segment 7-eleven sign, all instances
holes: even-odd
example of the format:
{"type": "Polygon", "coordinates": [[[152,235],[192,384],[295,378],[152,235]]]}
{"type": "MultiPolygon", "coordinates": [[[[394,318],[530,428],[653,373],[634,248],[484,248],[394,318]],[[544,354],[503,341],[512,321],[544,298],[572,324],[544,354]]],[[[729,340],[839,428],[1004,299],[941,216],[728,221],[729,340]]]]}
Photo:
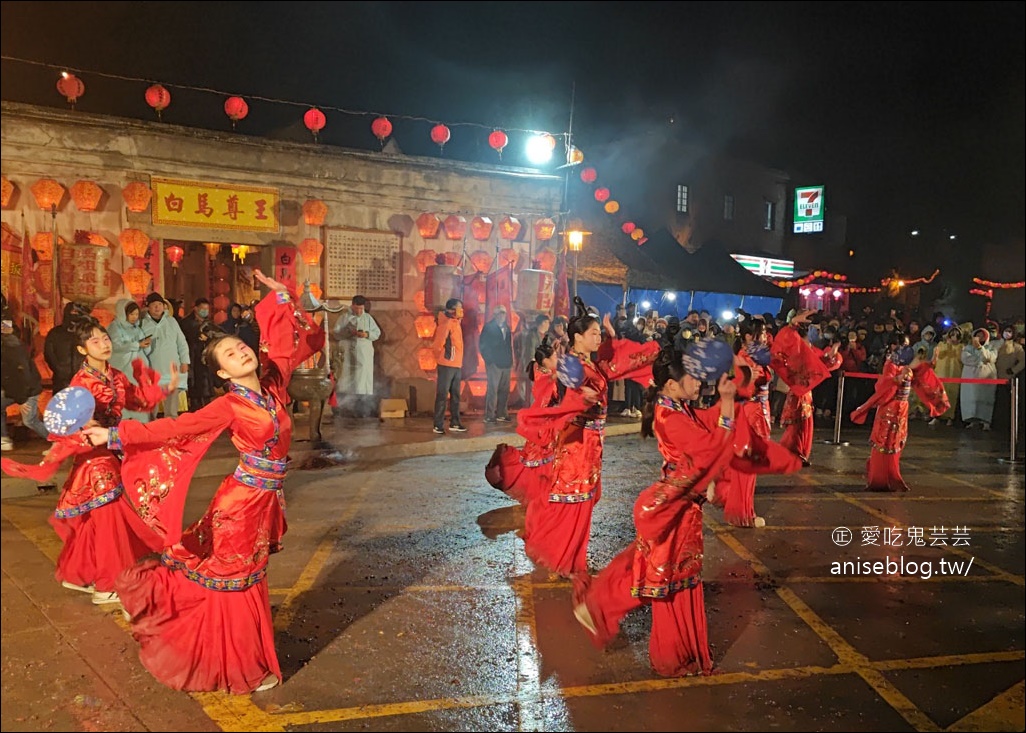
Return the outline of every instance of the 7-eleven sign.
{"type": "Polygon", "coordinates": [[[814,186],[795,189],[794,208],[794,233],[823,232],[824,214],[825,210],[824,201],[824,186],[814,186]]]}

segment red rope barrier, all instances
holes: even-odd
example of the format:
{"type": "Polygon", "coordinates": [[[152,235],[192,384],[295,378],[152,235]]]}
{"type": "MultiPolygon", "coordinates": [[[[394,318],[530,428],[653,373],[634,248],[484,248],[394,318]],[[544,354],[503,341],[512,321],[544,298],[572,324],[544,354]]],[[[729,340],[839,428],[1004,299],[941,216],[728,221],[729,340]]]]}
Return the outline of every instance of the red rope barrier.
{"type": "MultiPolygon", "coordinates": [[[[979,384],[1005,385],[1009,383],[1010,379],[980,379],[958,378],[939,378],[942,383],[956,383],[979,384]]],[[[845,378],[855,378],[878,379],[882,374],[851,372],[842,372],[845,378]]]]}

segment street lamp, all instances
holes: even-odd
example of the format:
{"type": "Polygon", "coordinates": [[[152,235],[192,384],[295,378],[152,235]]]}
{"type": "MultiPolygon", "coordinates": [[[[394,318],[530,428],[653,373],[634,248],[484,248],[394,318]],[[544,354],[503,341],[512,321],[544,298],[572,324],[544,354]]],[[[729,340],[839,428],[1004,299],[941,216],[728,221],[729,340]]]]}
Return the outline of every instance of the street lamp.
{"type": "Polygon", "coordinates": [[[569,220],[563,233],[566,238],[568,250],[573,253],[573,295],[575,299],[578,294],[578,276],[579,266],[578,261],[579,253],[583,248],[584,236],[592,233],[588,231],[585,231],[581,220],[577,219],[569,220]]]}

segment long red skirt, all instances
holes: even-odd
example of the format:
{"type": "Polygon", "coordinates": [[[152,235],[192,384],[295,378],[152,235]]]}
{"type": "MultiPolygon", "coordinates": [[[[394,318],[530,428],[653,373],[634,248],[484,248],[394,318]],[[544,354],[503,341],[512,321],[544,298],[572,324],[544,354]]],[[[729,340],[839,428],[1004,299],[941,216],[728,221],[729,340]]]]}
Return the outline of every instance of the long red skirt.
{"type": "Polygon", "coordinates": [[[632,596],[633,572],[635,548],[632,544],[619,554],[595,577],[579,599],[585,602],[599,633],[591,639],[596,646],[604,647],[617,635],[620,622],[627,613],[647,603],[652,608],[652,625],[649,647],[650,662],[654,671],[662,676],[672,677],[711,673],[713,665],[709,650],[703,588],[702,584],[672,593],[667,598],[641,598],[632,596]]]}
{"type": "Polygon", "coordinates": [[[159,682],[173,689],[195,692],[225,690],[237,694],[249,694],[271,674],[281,680],[281,672],[274,646],[274,632],[266,578],[242,591],[213,591],[187,579],[181,572],[170,570],[155,559],[147,559],[121,573],[116,586],[123,607],[130,616],[133,635],[141,643],[140,658],[143,664],[159,682]]]}
{"type": "Polygon", "coordinates": [[[66,581],[83,587],[94,586],[96,591],[107,592],[114,590],[116,580],[121,572],[135,564],[140,558],[161,548],[162,539],[146,525],[131,507],[122,494],[115,500],[77,516],[59,519],[51,514],[49,522],[63,542],[63,547],[57,561],[55,576],[58,581],[66,581]]]}
{"type": "Polygon", "coordinates": [[[545,496],[539,496],[528,504],[525,519],[524,541],[526,554],[534,562],[564,577],[587,572],[587,553],[594,502],[598,501],[599,490],[596,486],[596,493],[592,500],[576,503],[560,503],[547,501],[545,496]]]}
{"type": "Polygon", "coordinates": [[[900,467],[900,452],[892,453],[885,453],[873,448],[867,461],[867,489],[877,491],[905,492],[910,489],[901,476],[900,467]]]}
{"type": "Polygon", "coordinates": [[[813,439],[814,427],[812,418],[799,418],[794,422],[788,425],[780,441],[781,445],[797,455],[806,463],[810,460],[813,439]]]}
{"type": "Polygon", "coordinates": [[[536,496],[546,493],[551,485],[551,474],[552,462],[537,466],[527,467],[522,462],[523,454],[521,450],[507,444],[498,444],[485,470],[485,476],[489,483],[525,507],[536,496]]]}

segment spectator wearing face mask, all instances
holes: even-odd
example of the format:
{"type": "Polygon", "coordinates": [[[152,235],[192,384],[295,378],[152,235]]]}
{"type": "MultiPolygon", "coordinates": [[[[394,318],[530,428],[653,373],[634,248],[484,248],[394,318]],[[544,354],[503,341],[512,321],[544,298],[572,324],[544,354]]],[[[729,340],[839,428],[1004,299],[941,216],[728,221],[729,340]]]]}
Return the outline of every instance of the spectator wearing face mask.
{"type": "Polygon", "coordinates": [[[1003,432],[1010,430],[1011,414],[1011,382],[1018,379],[1020,386],[1020,401],[1025,398],[1021,390],[1023,374],[1026,367],[1026,355],[1022,346],[1015,341],[1016,334],[1012,324],[1007,324],[1001,328],[1001,340],[995,345],[997,378],[1008,380],[1007,384],[997,386],[993,420],[993,427],[1003,432]]]}

